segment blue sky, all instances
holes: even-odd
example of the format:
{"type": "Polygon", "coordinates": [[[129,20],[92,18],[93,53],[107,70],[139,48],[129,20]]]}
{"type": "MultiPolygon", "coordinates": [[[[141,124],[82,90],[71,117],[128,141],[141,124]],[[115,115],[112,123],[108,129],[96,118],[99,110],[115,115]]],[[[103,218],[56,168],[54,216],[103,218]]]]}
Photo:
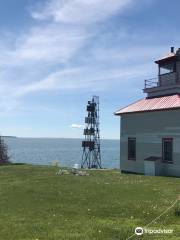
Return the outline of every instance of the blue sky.
{"type": "Polygon", "coordinates": [[[166,0],[38,0],[8,0],[0,2],[0,114],[0,120],[1,124],[0,131],[2,135],[13,135],[25,137],[82,137],[82,127],[85,115],[85,105],[92,95],[100,95],[101,138],[119,139],[119,118],[112,115],[114,111],[144,96],[142,92],[144,79],[155,77],[157,73],[157,68],[153,61],[170,51],[170,46],[180,47],[180,38],[179,27],[180,17],[179,13],[180,5],[179,0],[166,0]]]}

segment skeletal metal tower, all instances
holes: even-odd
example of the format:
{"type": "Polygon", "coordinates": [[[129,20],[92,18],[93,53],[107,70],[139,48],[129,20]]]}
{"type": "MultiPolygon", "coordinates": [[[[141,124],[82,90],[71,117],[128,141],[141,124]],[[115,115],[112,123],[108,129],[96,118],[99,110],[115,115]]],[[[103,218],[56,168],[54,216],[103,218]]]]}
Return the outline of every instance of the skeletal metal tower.
{"type": "Polygon", "coordinates": [[[97,96],[93,96],[91,101],[88,101],[87,108],[87,117],[85,117],[85,126],[84,133],[85,139],[82,143],[83,150],[81,168],[102,168],[101,163],[101,158],[100,143],[100,139],[99,120],[99,97],[97,96]]]}

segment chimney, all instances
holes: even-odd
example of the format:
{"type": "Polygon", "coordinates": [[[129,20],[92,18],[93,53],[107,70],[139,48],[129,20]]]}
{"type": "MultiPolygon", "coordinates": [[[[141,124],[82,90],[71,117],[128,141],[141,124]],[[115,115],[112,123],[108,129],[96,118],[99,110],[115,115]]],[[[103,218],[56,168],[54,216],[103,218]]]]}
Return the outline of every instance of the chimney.
{"type": "Polygon", "coordinates": [[[171,47],[171,53],[174,53],[174,47],[171,47]]]}

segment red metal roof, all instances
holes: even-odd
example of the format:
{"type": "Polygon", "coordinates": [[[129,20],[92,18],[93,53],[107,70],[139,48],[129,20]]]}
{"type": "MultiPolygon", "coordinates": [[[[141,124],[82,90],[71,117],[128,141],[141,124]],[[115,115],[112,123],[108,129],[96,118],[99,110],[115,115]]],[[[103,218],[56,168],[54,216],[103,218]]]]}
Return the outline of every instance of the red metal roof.
{"type": "Polygon", "coordinates": [[[176,53],[172,52],[174,53],[170,53],[160,59],[156,60],[155,63],[158,63],[156,64],[163,62],[173,59],[176,59],[176,53]]]}
{"type": "Polygon", "coordinates": [[[115,115],[119,115],[129,113],[145,112],[158,111],[174,109],[176,109],[180,108],[180,95],[176,94],[177,95],[159,97],[150,99],[142,99],[130,105],[115,112],[115,115]]]}

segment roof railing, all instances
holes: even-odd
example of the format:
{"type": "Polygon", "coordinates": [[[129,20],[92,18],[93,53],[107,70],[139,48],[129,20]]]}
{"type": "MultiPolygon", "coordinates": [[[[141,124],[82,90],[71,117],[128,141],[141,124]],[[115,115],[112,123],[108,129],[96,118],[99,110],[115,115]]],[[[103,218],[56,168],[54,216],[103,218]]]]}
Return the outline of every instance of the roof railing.
{"type": "Polygon", "coordinates": [[[152,88],[160,86],[159,85],[159,83],[158,78],[152,78],[150,79],[146,79],[145,82],[144,89],[152,88]]]}

